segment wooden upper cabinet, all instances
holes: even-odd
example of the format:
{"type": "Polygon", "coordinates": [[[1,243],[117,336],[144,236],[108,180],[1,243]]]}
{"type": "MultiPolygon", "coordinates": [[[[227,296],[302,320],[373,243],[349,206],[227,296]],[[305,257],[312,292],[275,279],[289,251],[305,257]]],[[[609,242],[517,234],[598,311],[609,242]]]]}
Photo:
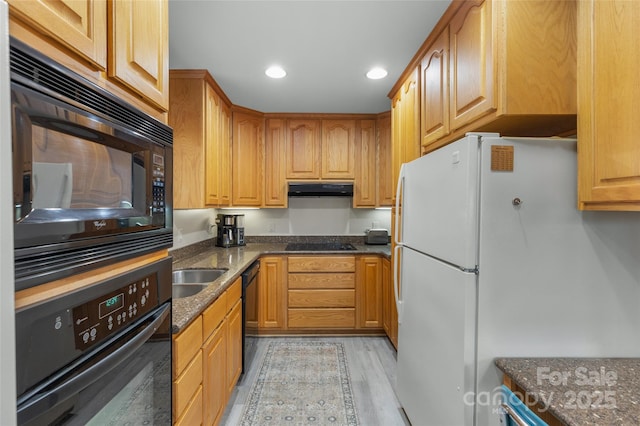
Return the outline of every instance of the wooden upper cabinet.
{"type": "Polygon", "coordinates": [[[640,210],[640,145],[637,140],[640,130],[639,109],[640,89],[637,72],[640,65],[640,32],[637,27],[640,22],[640,2],[620,0],[602,1],[587,0],[579,2],[578,35],[579,56],[578,69],[578,97],[579,101],[578,130],[578,188],[579,208],[587,210],[640,210]]]}
{"type": "Polygon", "coordinates": [[[210,206],[229,206],[231,197],[231,141],[230,137],[231,113],[229,108],[211,86],[207,86],[207,95],[206,122],[207,128],[205,150],[206,154],[205,167],[205,205],[210,206]]]}
{"type": "Polygon", "coordinates": [[[264,184],[264,119],[261,113],[233,111],[232,116],[233,123],[232,140],[232,206],[252,206],[259,207],[263,204],[264,184]]]}
{"type": "Polygon", "coordinates": [[[321,178],[326,179],[354,179],[355,175],[355,120],[322,120],[322,167],[321,178]]]}
{"type": "Polygon", "coordinates": [[[221,101],[211,86],[206,86],[205,103],[205,188],[205,204],[215,206],[220,204],[220,185],[219,178],[221,174],[221,166],[223,162],[220,156],[220,141],[218,131],[220,124],[221,101]]]}
{"type": "Polygon", "coordinates": [[[174,181],[174,208],[178,209],[229,206],[230,192],[230,121],[230,107],[218,91],[217,85],[206,70],[171,70],[170,78],[171,107],[169,113],[169,122],[174,131],[173,161],[174,181]]]}
{"type": "Polygon", "coordinates": [[[420,153],[420,138],[419,136],[420,130],[418,84],[418,70],[417,66],[405,80],[402,85],[392,99],[391,126],[392,148],[392,184],[394,199],[395,201],[395,190],[401,165],[419,157],[420,153]]]}
{"type": "Polygon", "coordinates": [[[359,120],[356,129],[357,134],[355,154],[356,172],[354,190],[353,207],[366,207],[370,208],[376,206],[377,181],[376,180],[377,173],[376,148],[376,120],[359,120]]]}
{"type": "Polygon", "coordinates": [[[320,150],[321,138],[320,140],[321,131],[320,120],[308,119],[304,120],[289,120],[287,128],[285,160],[286,158],[286,179],[318,179],[320,176],[320,170],[321,154],[320,150]]]}
{"type": "Polygon", "coordinates": [[[232,116],[230,107],[226,103],[222,103],[219,113],[218,141],[220,170],[219,181],[219,206],[230,206],[231,202],[232,175],[231,170],[232,165],[231,152],[231,128],[232,116]]]}
{"type": "Polygon", "coordinates": [[[168,26],[168,0],[140,1],[109,1],[112,27],[110,34],[109,43],[108,72],[109,76],[123,84],[131,90],[142,96],[161,110],[168,111],[168,65],[169,57],[168,26]]]}
{"type": "Polygon", "coordinates": [[[421,62],[420,68],[421,74],[421,93],[420,100],[422,145],[426,145],[448,134],[450,130],[449,126],[449,75],[448,71],[449,61],[449,27],[446,27],[427,50],[427,52],[421,62]]]}
{"type": "Polygon", "coordinates": [[[517,1],[491,0],[470,0],[452,3],[425,42],[415,61],[406,68],[411,73],[416,62],[420,69],[420,117],[422,154],[426,153],[462,137],[466,132],[496,132],[506,136],[550,136],[572,134],[576,128],[577,103],[576,88],[576,1],[553,1],[539,0],[517,1]]]}
{"type": "Polygon", "coordinates": [[[286,179],[285,152],[286,137],[285,124],[285,120],[281,119],[266,119],[265,154],[265,184],[264,207],[277,207],[286,208],[288,204],[288,191],[286,179]]]}
{"type": "Polygon", "coordinates": [[[170,88],[171,106],[169,114],[169,124],[174,130],[173,161],[174,189],[174,208],[205,208],[205,202],[205,136],[207,128],[206,122],[205,89],[204,79],[172,71],[170,79],[170,88]]]}
{"type": "Polygon", "coordinates": [[[40,32],[54,39],[89,62],[99,70],[105,70],[107,65],[107,0],[54,1],[38,0],[9,0],[11,11],[40,32]]]}
{"type": "Polygon", "coordinates": [[[392,157],[391,134],[391,116],[390,111],[379,115],[377,119],[377,198],[376,206],[391,206],[395,191],[393,186],[392,171],[392,157]]]}
{"type": "Polygon", "coordinates": [[[466,1],[453,18],[450,24],[451,38],[450,42],[451,66],[450,94],[451,106],[451,126],[455,129],[487,113],[494,107],[493,98],[493,77],[491,15],[491,1],[487,0],[466,1]]]}

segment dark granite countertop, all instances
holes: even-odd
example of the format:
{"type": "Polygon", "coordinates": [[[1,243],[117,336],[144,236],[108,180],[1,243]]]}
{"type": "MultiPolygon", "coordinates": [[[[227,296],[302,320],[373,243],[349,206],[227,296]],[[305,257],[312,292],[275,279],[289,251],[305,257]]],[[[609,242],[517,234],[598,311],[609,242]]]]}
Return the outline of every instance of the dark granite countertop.
{"type": "Polygon", "coordinates": [[[496,365],[526,392],[529,401],[539,401],[559,420],[571,426],[576,425],[640,425],[640,358],[501,358],[494,361],[496,365]]]}
{"type": "Polygon", "coordinates": [[[245,269],[261,256],[268,255],[317,254],[315,255],[338,254],[348,255],[376,254],[390,258],[390,245],[366,245],[358,241],[349,240],[357,249],[352,251],[317,251],[309,252],[299,251],[293,252],[284,250],[288,240],[269,242],[247,242],[246,246],[227,248],[216,247],[211,239],[194,245],[174,250],[171,253],[174,258],[173,265],[173,270],[188,268],[228,268],[228,271],[218,278],[202,291],[192,296],[173,300],[172,311],[172,333],[178,333],[203,311],[207,307],[239,277],[245,269]]]}

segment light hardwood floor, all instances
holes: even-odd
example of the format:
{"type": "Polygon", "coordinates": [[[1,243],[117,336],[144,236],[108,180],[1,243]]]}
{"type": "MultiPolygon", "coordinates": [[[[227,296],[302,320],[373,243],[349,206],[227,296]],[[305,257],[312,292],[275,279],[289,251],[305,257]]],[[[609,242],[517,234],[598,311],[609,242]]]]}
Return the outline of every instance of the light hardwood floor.
{"type": "MultiPolygon", "coordinates": [[[[405,426],[410,424],[400,406],[395,393],[396,373],[396,354],[395,350],[386,337],[299,337],[306,340],[340,342],[344,344],[358,418],[361,426],[405,426]]],[[[258,339],[257,351],[254,361],[244,376],[238,383],[227,406],[222,422],[226,426],[234,426],[239,425],[245,405],[269,342],[280,337],[264,337],[258,339]]]]}

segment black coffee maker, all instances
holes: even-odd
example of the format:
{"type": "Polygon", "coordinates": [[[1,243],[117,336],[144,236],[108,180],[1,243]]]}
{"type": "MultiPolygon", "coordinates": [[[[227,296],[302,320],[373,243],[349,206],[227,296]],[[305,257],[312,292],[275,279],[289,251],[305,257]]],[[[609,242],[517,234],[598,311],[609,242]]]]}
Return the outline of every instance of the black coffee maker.
{"type": "Polygon", "coordinates": [[[218,214],[216,218],[217,231],[216,246],[223,247],[245,246],[244,237],[244,214],[218,214]]]}

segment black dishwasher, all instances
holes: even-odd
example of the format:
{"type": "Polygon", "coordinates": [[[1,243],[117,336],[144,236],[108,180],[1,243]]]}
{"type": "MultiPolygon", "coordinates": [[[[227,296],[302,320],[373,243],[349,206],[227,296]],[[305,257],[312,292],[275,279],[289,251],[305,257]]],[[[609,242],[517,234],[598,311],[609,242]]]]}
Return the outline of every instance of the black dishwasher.
{"type": "Polygon", "coordinates": [[[259,261],[256,261],[242,273],[242,335],[243,341],[242,364],[242,374],[249,370],[252,361],[255,356],[257,348],[258,326],[258,298],[259,294],[258,287],[258,277],[260,266],[259,261]]]}

